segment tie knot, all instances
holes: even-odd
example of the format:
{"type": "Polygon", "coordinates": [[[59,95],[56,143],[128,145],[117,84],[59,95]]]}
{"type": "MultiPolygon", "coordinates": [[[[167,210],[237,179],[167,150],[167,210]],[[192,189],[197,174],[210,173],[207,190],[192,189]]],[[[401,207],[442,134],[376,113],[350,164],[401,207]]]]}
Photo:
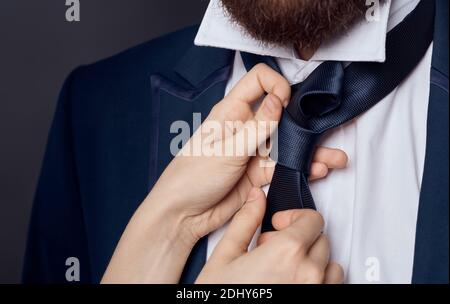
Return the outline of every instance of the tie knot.
{"type": "Polygon", "coordinates": [[[341,62],[323,62],[305,81],[292,87],[292,97],[287,109],[293,119],[299,124],[307,128],[309,125],[308,120],[319,117],[331,112],[339,107],[341,103],[341,97],[343,89],[344,70],[341,62]]]}
{"type": "Polygon", "coordinates": [[[327,114],[340,107],[344,75],[344,70],[341,62],[324,62],[302,83],[292,87],[292,98],[284,113],[278,129],[278,163],[293,170],[308,173],[315,148],[320,138],[322,132],[311,126],[311,120],[327,114]]]}
{"type": "Polygon", "coordinates": [[[309,169],[316,145],[320,138],[321,134],[305,129],[295,122],[291,116],[286,110],[284,112],[278,128],[278,151],[277,160],[278,164],[297,171],[301,171],[305,173],[309,173],[309,169]]]}

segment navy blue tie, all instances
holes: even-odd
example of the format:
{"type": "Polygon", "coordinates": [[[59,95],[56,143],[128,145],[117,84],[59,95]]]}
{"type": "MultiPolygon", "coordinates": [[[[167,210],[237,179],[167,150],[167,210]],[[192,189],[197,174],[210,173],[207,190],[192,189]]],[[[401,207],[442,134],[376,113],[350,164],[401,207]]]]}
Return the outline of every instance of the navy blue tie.
{"type": "MultiPolygon", "coordinates": [[[[274,230],[271,222],[273,214],[279,211],[304,208],[315,209],[315,204],[308,185],[309,171],[315,148],[323,134],[329,130],[337,127],[367,111],[394,90],[413,70],[423,57],[431,44],[433,37],[435,0],[422,0],[412,12],[396,27],[388,33],[386,44],[386,62],[379,63],[355,62],[346,67],[340,62],[324,62],[303,82],[292,87],[292,98],[282,117],[278,130],[278,155],[277,164],[268,195],[268,201],[266,213],[262,226],[262,232],[274,230]]],[[[257,63],[264,62],[279,70],[272,58],[258,56],[246,53],[241,53],[246,69],[250,69],[257,63]]]]}

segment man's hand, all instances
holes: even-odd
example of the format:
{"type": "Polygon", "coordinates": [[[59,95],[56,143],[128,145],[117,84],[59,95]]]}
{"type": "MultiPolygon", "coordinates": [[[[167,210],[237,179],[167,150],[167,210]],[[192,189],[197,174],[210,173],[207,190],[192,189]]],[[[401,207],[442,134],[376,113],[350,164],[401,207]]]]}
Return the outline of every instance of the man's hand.
{"type": "Polygon", "coordinates": [[[329,262],[329,244],[327,238],[321,233],[324,225],[323,216],[312,210],[291,210],[275,214],[273,218],[273,225],[278,231],[263,234],[260,239],[258,247],[248,253],[247,249],[255,232],[262,221],[265,209],[265,195],[259,188],[253,188],[247,201],[240,211],[235,215],[223,238],[215,249],[210,259],[199,276],[196,283],[273,284],[284,283],[296,284],[307,283],[317,284],[326,283],[342,283],[344,279],[343,269],[337,264],[329,262]]]}

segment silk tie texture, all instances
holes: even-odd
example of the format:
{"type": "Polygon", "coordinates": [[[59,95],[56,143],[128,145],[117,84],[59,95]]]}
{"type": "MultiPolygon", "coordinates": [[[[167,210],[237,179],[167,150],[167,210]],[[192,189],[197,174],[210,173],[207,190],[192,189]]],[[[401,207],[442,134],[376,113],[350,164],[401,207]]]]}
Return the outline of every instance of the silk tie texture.
{"type": "MultiPolygon", "coordinates": [[[[386,59],[384,63],[362,62],[351,63],[346,68],[344,62],[328,61],[323,63],[302,83],[292,86],[291,101],[284,111],[278,129],[278,144],[274,145],[277,152],[275,172],[268,192],[266,213],[262,225],[262,232],[273,231],[272,216],[277,212],[286,210],[307,208],[316,209],[308,183],[309,171],[315,149],[324,133],[345,123],[364,113],[388,95],[409,75],[424,56],[433,39],[435,0],[422,0],[412,12],[398,25],[387,34],[386,43],[386,59]]],[[[280,71],[273,58],[241,53],[247,71],[258,63],[263,62],[280,71]]]]}

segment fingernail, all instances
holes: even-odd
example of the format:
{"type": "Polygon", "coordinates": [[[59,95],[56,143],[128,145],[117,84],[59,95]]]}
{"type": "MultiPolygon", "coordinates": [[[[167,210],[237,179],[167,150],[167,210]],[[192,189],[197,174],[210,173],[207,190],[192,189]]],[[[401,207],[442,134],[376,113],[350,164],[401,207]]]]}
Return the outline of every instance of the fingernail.
{"type": "Polygon", "coordinates": [[[252,188],[249,193],[248,195],[247,202],[251,202],[256,200],[259,196],[260,193],[258,188],[252,188]]]}
{"type": "Polygon", "coordinates": [[[267,100],[266,98],[265,106],[267,110],[270,114],[274,113],[278,113],[277,112],[279,108],[280,104],[279,98],[272,94],[269,94],[267,100]]]}

